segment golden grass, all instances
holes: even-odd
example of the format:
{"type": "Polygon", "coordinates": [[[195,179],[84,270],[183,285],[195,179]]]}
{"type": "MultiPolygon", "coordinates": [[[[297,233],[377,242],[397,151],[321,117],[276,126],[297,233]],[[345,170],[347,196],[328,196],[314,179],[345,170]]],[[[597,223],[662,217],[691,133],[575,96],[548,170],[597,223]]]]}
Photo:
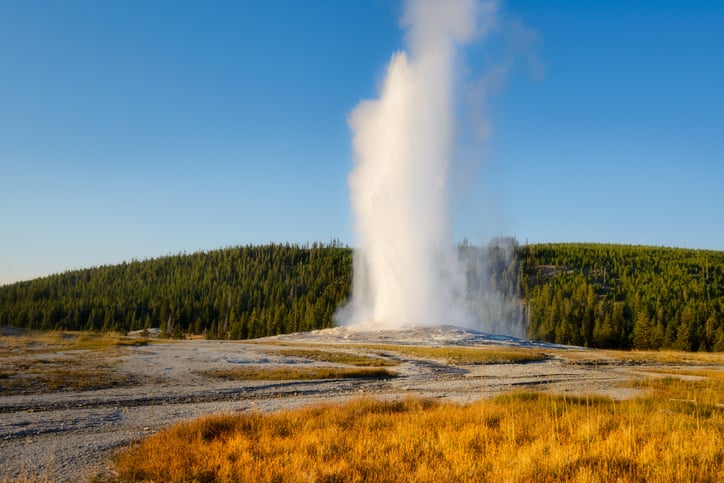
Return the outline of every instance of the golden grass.
{"type": "Polygon", "coordinates": [[[356,378],[384,378],[395,377],[396,373],[383,368],[354,368],[332,367],[298,367],[276,366],[251,366],[225,369],[218,369],[200,372],[203,376],[233,380],[310,380],[356,378]]]}
{"type": "Polygon", "coordinates": [[[365,367],[373,367],[394,366],[399,365],[399,362],[386,359],[358,355],[347,352],[333,351],[298,349],[281,349],[283,350],[265,351],[273,355],[279,355],[285,357],[293,357],[318,361],[365,367]]]}
{"type": "MultiPolygon", "coordinates": [[[[629,383],[630,386],[649,390],[657,398],[688,402],[694,404],[697,411],[711,411],[715,408],[724,408],[724,378],[719,371],[701,371],[697,375],[698,379],[682,379],[672,376],[658,377],[629,383]]],[[[685,375],[692,375],[695,371],[680,371],[685,375]]]]}
{"type": "Polygon", "coordinates": [[[431,482],[444,481],[572,481],[587,482],[610,481],[724,481],[724,410],[695,411],[668,399],[668,391],[658,396],[625,401],[591,397],[564,397],[533,393],[514,393],[464,406],[418,399],[389,402],[360,400],[342,405],[327,405],[268,414],[252,413],[209,417],[171,427],[130,448],[117,458],[116,467],[121,481],[314,481],[318,482],[405,481],[431,482]]]}

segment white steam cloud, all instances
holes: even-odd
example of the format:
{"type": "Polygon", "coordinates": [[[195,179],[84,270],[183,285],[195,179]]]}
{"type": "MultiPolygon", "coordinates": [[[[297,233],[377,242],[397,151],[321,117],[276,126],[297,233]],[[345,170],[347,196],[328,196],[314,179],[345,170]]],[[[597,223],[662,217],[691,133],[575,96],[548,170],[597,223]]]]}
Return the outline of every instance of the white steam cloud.
{"type": "Polygon", "coordinates": [[[355,167],[349,178],[351,203],[356,219],[355,229],[357,246],[354,262],[353,296],[349,304],[337,317],[345,325],[375,328],[393,328],[447,324],[468,327],[477,325],[466,300],[467,287],[465,270],[458,256],[458,250],[452,239],[449,212],[448,178],[453,150],[454,122],[453,114],[456,54],[459,47],[474,40],[491,22],[495,4],[487,1],[483,6],[474,0],[411,0],[406,3],[402,23],[407,29],[407,51],[393,54],[378,99],[361,102],[349,115],[355,154],[355,167]]]}

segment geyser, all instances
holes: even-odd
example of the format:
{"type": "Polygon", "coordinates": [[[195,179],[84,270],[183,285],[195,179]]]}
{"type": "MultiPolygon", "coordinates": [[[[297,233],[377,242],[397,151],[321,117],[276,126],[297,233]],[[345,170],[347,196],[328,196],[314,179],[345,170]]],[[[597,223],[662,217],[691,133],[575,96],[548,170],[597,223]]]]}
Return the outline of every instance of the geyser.
{"type": "Polygon", "coordinates": [[[457,248],[452,239],[449,212],[448,176],[451,163],[454,128],[453,95],[456,50],[475,39],[480,8],[474,0],[411,0],[406,3],[402,23],[407,29],[406,42],[407,50],[393,55],[388,67],[379,98],[361,102],[349,115],[349,124],[353,133],[355,164],[349,179],[351,204],[355,218],[356,249],[354,263],[353,295],[349,304],[337,317],[345,325],[372,328],[393,328],[447,324],[470,327],[476,324],[467,307],[465,271],[459,260],[457,248]]]}

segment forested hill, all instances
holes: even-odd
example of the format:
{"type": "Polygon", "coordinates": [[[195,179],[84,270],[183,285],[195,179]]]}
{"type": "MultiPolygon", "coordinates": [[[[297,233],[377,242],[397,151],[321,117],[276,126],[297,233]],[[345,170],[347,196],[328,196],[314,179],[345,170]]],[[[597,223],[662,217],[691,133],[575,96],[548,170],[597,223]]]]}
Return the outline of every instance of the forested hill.
{"type": "Polygon", "coordinates": [[[706,350],[724,351],[724,252],[670,248],[595,244],[550,244],[525,246],[518,249],[520,297],[525,301],[527,331],[530,338],[561,343],[606,348],[627,348],[648,349],[673,348],[691,351],[706,350]]]}
{"type": "Polygon", "coordinates": [[[263,246],[250,246],[179,255],[70,272],[0,287],[0,324],[39,329],[61,329],[101,331],[127,331],[159,326],[168,336],[178,336],[184,333],[206,334],[210,338],[246,338],[331,327],[333,312],[347,299],[351,282],[352,254],[351,249],[334,244],[305,246],[272,244],[263,246]]]}
{"type": "MultiPolygon", "coordinates": [[[[203,334],[210,338],[246,338],[331,327],[334,313],[349,297],[352,274],[352,249],[334,244],[305,246],[272,244],[263,246],[237,247],[80,270],[0,287],[0,324],[39,329],[122,331],[159,327],[170,337],[186,333],[203,334]]],[[[463,245],[464,258],[476,269],[468,273],[469,283],[477,292],[473,306],[505,321],[493,321],[492,326],[519,326],[524,324],[531,339],[593,347],[615,348],[707,350],[724,351],[724,252],[667,248],[588,244],[546,244],[519,246],[512,240],[499,240],[485,250],[463,245]]]]}

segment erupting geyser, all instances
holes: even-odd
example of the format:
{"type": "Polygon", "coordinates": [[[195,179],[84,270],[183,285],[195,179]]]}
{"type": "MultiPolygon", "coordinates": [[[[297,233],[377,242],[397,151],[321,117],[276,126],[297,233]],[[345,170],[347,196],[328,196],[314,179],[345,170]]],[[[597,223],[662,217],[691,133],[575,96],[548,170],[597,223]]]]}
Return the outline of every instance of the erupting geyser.
{"type": "Polygon", "coordinates": [[[349,115],[355,154],[355,166],[349,180],[351,203],[355,217],[356,244],[352,300],[339,316],[344,325],[386,328],[448,324],[470,327],[476,322],[467,309],[465,272],[458,258],[457,248],[452,239],[449,217],[448,177],[451,160],[454,128],[453,95],[456,49],[476,37],[480,6],[473,0],[409,0],[401,24],[408,29],[406,37],[407,51],[394,54],[388,67],[378,100],[362,101],[349,115]]]}

